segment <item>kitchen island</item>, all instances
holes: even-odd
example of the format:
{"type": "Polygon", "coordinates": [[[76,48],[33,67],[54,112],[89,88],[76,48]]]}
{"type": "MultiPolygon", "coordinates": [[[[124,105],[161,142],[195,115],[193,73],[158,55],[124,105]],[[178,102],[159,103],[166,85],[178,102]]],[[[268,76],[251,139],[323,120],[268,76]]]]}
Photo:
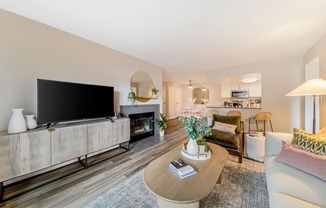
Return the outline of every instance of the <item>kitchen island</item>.
{"type": "MultiPolygon", "coordinates": [[[[228,111],[236,110],[241,112],[241,120],[244,121],[244,129],[247,134],[248,132],[249,126],[249,119],[250,117],[254,117],[257,113],[262,112],[262,108],[260,107],[233,107],[215,106],[206,106],[205,109],[205,113],[210,110],[214,110],[218,111],[220,115],[226,115],[228,111]]],[[[254,122],[251,122],[251,129],[256,129],[255,124],[254,122]]],[[[259,126],[262,127],[261,125],[259,122],[259,126]]]]}

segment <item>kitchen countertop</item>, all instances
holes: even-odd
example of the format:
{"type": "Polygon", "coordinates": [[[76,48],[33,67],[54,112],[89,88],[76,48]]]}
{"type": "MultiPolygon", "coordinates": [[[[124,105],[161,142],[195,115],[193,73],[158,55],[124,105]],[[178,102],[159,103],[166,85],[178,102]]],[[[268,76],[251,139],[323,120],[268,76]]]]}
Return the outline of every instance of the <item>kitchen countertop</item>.
{"type": "Polygon", "coordinates": [[[206,108],[218,108],[233,109],[261,109],[261,107],[232,107],[218,106],[206,106],[206,108]]]}

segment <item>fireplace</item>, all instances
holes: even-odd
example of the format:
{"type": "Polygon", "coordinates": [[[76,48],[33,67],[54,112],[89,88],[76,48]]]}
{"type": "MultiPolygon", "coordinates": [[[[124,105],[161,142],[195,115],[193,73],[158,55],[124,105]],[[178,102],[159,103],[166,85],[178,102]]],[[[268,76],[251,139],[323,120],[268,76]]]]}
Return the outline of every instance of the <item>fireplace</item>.
{"type": "Polygon", "coordinates": [[[134,142],[154,135],[155,130],[154,119],[154,112],[147,112],[145,113],[129,114],[130,122],[130,142],[134,142]]]}

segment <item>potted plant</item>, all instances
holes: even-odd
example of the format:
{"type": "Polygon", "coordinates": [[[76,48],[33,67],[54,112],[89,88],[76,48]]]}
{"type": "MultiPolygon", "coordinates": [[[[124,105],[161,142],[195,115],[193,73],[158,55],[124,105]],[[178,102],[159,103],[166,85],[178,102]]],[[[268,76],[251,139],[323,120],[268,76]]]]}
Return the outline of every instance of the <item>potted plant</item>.
{"type": "Polygon", "coordinates": [[[255,98],[255,102],[258,107],[260,107],[261,103],[261,98],[257,98],[256,100],[255,98]]]}
{"type": "Polygon", "coordinates": [[[205,152],[207,153],[210,149],[210,147],[207,142],[206,143],[203,139],[199,139],[198,141],[197,139],[197,143],[199,147],[199,153],[205,153],[205,152]]]}
{"type": "Polygon", "coordinates": [[[128,95],[128,100],[132,102],[132,105],[134,105],[136,101],[136,96],[134,92],[129,92],[128,95]]]}
{"type": "Polygon", "coordinates": [[[208,126],[207,124],[207,120],[205,116],[202,116],[199,118],[192,116],[189,117],[180,117],[178,118],[185,128],[185,132],[187,133],[188,137],[188,142],[186,147],[187,152],[192,155],[197,155],[199,151],[198,145],[196,139],[198,138],[202,139],[203,136],[208,136],[211,134],[211,130],[208,126]]]}
{"type": "Polygon", "coordinates": [[[154,94],[154,98],[157,98],[157,92],[160,91],[155,88],[157,87],[152,87],[151,92],[152,90],[152,97],[154,94]]]}
{"type": "Polygon", "coordinates": [[[164,131],[165,133],[164,129],[167,128],[167,120],[166,116],[161,113],[160,112],[160,117],[159,119],[155,119],[154,121],[158,130],[160,131],[160,136],[164,136],[164,131]]]}

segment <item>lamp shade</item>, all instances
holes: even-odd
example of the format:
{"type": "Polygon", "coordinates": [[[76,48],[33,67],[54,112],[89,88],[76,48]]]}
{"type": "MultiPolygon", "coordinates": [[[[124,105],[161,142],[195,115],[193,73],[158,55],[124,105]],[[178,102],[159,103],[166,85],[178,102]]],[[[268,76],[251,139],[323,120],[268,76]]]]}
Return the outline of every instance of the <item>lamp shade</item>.
{"type": "Polygon", "coordinates": [[[309,80],[308,80],[293,90],[286,94],[286,96],[297,96],[314,95],[319,95],[326,94],[326,81],[322,79],[311,79],[309,80]]]}

